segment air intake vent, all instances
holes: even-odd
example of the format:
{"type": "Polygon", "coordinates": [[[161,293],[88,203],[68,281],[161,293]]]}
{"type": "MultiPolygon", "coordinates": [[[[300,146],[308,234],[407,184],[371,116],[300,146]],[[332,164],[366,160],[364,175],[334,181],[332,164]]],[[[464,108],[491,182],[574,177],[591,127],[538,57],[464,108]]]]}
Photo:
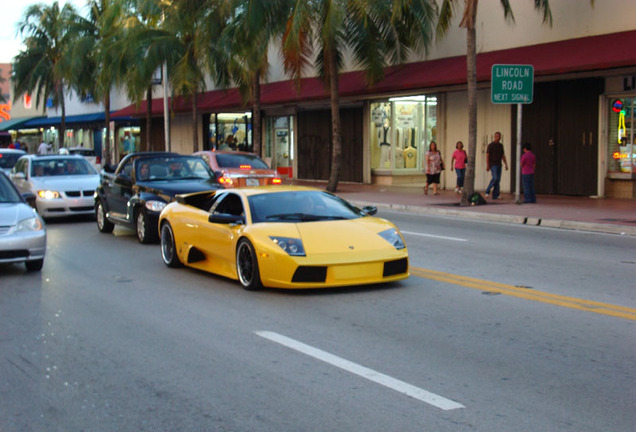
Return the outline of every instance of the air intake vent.
{"type": "Polygon", "coordinates": [[[301,266],[297,268],[297,269],[291,281],[297,283],[308,282],[313,282],[324,283],[326,279],[327,267],[319,267],[301,266]]]}
{"type": "Polygon", "coordinates": [[[408,268],[408,258],[402,258],[402,259],[386,262],[384,264],[383,277],[387,277],[400,274],[406,273],[408,268]]]}

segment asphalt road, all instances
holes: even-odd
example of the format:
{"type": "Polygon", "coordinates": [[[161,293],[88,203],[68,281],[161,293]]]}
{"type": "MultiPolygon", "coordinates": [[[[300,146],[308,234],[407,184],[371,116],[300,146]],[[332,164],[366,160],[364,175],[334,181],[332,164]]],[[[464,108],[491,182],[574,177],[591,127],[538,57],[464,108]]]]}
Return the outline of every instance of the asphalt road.
{"type": "Polygon", "coordinates": [[[236,282],[188,269],[169,269],[162,264],[158,245],[140,245],[132,235],[99,234],[93,221],[50,222],[48,226],[49,246],[42,273],[25,273],[22,266],[0,264],[0,431],[590,431],[631,431],[636,423],[636,364],[635,348],[636,296],[632,287],[636,268],[636,238],[408,215],[384,212],[406,233],[413,275],[405,281],[388,285],[324,291],[243,291],[236,282]]]}

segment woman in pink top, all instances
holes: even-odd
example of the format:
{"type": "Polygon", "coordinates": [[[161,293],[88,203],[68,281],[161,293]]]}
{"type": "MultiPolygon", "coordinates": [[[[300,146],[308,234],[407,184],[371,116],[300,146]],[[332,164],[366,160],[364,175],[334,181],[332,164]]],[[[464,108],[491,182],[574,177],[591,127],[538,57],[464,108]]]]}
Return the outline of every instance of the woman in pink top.
{"type": "Polygon", "coordinates": [[[454,169],[457,175],[457,181],[455,191],[456,193],[461,194],[463,189],[465,176],[466,167],[467,159],[467,153],[463,149],[463,144],[460,140],[456,144],[456,149],[452,156],[451,165],[451,169],[454,169]]]}

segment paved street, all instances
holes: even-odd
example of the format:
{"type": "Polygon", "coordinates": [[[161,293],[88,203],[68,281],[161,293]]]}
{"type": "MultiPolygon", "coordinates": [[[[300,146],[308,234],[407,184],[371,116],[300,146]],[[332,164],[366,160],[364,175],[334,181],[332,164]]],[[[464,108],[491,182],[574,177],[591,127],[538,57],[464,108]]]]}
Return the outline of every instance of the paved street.
{"type": "Polygon", "coordinates": [[[43,272],[26,274],[21,266],[0,265],[0,431],[344,431],[629,431],[636,422],[633,403],[636,398],[636,359],[633,341],[636,306],[632,277],[636,268],[635,237],[580,232],[381,211],[403,230],[410,252],[412,277],[391,285],[320,291],[243,291],[236,282],[188,269],[170,269],[162,264],[158,245],[143,246],[131,235],[118,230],[118,235],[98,233],[94,221],[49,222],[49,246],[43,272]]]}

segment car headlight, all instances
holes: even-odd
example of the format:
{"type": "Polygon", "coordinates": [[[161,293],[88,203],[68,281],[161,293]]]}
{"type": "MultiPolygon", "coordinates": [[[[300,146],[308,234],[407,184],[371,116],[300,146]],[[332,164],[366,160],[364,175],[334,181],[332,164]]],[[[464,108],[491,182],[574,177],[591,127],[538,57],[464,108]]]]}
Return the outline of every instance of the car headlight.
{"type": "Polygon", "coordinates": [[[391,228],[379,233],[380,236],[386,240],[393,246],[398,250],[406,248],[403,238],[401,236],[395,228],[391,228]]]}
{"type": "Polygon", "coordinates": [[[156,212],[161,212],[161,211],[167,204],[166,202],[155,200],[150,200],[145,202],[145,206],[148,210],[156,212]]]}
{"type": "Polygon", "coordinates": [[[15,232],[23,232],[38,231],[44,229],[44,225],[42,221],[39,217],[36,216],[21,220],[15,227],[15,232]]]}
{"type": "Polygon", "coordinates": [[[43,199],[49,200],[53,199],[57,199],[61,197],[60,196],[59,192],[52,190],[40,190],[38,191],[37,192],[37,196],[43,199]]]}
{"type": "Polygon", "coordinates": [[[304,248],[301,240],[296,238],[280,237],[274,236],[270,236],[271,240],[291,256],[305,256],[304,248]]]}

